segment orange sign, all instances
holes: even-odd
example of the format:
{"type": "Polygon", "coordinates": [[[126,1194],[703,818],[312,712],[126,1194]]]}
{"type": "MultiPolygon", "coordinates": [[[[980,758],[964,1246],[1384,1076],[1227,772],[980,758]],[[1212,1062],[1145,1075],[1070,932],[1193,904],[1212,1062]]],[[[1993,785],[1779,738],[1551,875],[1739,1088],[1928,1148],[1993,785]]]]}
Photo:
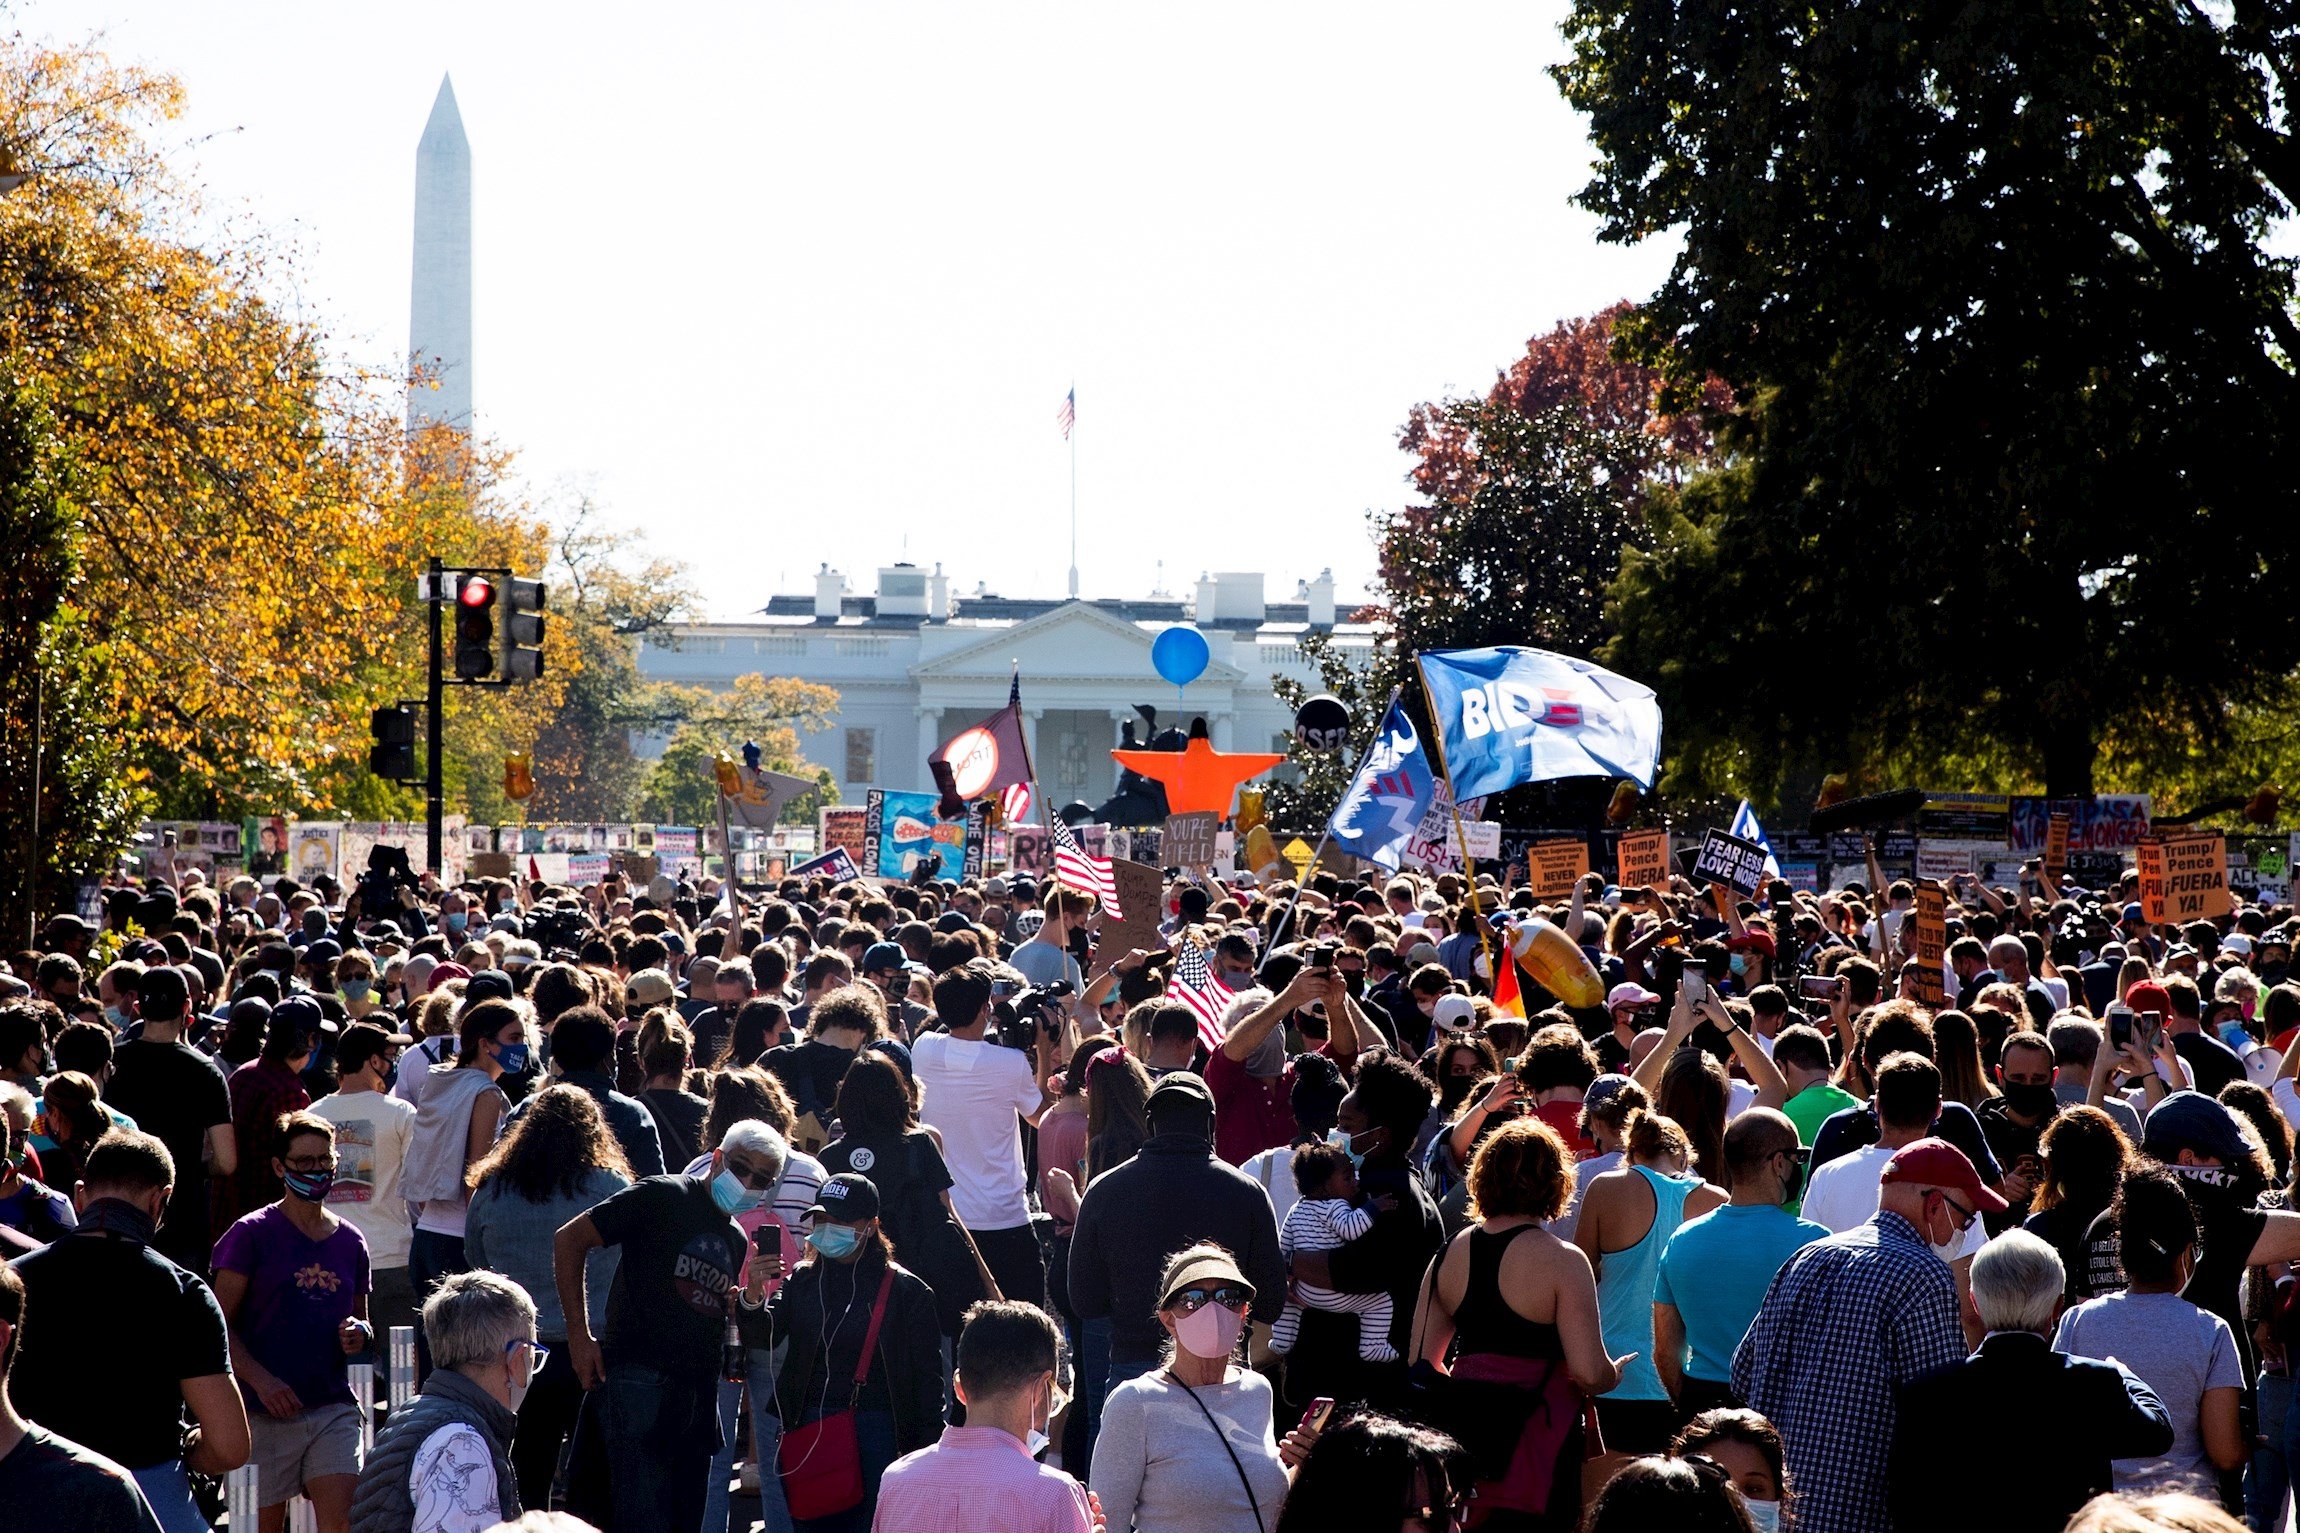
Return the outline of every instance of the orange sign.
{"type": "Polygon", "coordinates": [[[1645,887],[1660,890],[1666,888],[1670,877],[1670,833],[1665,829],[1624,833],[1619,840],[1617,882],[1622,889],[1645,887]]]}
{"type": "Polygon", "coordinates": [[[1536,899],[1564,899],[1570,896],[1576,881],[1589,871],[1588,849],[1585,841],[1574,839],[1539,842],[1528,849],[1529,886],[1536,899]]]}

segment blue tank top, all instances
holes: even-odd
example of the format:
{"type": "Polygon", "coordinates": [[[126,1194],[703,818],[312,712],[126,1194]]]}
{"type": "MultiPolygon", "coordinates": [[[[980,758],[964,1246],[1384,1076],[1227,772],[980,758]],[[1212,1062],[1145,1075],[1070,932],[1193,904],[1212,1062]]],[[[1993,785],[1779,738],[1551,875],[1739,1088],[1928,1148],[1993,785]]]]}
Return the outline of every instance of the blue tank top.
{"type": "Polygon", "coordinates": [[[1604,1344],[1609,1357],[1633,1351],[1639,1355],[1623,1371],[1620,1384],[1604,1398],[1623,1400],[1666,1400],[1666,1394],[1653,1360],[1654,1346],[1652,1311],[1661,1256],[1669,1238],[1683,1223],[1686,1198],[1701,1183],[1696,1179],[1677,1180],[1640,1165],[1632,1168],[1646,1179],[1656,1201],[1652,1225],[1640,1241],[1626,1250],[1604,1253],[1596,1287],[1604,1344]]]}

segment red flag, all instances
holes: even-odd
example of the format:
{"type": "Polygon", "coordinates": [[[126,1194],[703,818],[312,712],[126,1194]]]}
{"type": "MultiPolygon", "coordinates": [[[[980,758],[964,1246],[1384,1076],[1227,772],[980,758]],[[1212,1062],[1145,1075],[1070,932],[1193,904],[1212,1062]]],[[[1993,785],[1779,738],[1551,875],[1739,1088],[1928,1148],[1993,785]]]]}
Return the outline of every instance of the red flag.
{"type": "Polygon", "coordinates": [[[1492,999],[1497,1011],[1521,1019],[1526,1017],[1517,971],[1518,964],[1506,941],[1495,943],[1500,970],[1494,981],[1492,999]]]}
{"type": "Polygon", "coordinates": [[[929,770],[941,795],[939,812],[944,819],[964,818],[966,801],[996,794],[1015,785],[1028,785],[1033,775],[1022,725],[1018,672],[1011,683],[1009,703],[999,712],[954,736],[928,757],[929,770]]]}
{"type": "Polygon", "coordinates": [[[535,858],[532,854],[529,859],[529,877],[531,881],[541,882],[539,866],[535,858]]]}

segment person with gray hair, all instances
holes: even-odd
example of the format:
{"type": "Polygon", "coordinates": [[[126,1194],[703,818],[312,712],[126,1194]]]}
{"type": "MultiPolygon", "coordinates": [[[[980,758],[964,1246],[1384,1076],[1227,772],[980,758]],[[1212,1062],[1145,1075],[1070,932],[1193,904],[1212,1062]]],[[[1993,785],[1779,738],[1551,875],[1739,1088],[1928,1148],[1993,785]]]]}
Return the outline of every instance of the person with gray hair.
{"type": "Polygon", "coordinates": [[[2022,1471],[2000,1477],[1987,1498],[1987,1524],[2010,1533],[2057,1533],[2078,1509],[2113,1486],[2112,1459],[2159,1455],[2172,1445],[2174,1432],[2167,1408],[2148,1385],[2119,1363],[2056,1353],[2050,1340],[2063,1303],[2066,1273],[2053,1246],[2023,1231],[2012,1229],[1990,1241],[1972,1260],[1968,1302],[1987,1334],[1979,1350],[1962,1361],[1911,1380],[1900,1388],[1888,1475],[1888,1500],[1896,1528],[1940,1527],[1975,1513],[1969,1484],[1961,1485],[1952,1469],[1973,1442],[2021,1441],[2022,1471]]]}
{"type": "Polygon", "coordinates": [[[361,1472],[352,1503],[352,1533],[411,1533],[488,1527],[521,1516],[518,1482],[508,1459],[520,1402],[548,1354],[536,1341],[536,1305],[523,1287],[498,1273],[475,1269],[447,1276],[423,1305],[422,1322],[433,1364],[414,1403],[394,1411],[361,1472]]]}

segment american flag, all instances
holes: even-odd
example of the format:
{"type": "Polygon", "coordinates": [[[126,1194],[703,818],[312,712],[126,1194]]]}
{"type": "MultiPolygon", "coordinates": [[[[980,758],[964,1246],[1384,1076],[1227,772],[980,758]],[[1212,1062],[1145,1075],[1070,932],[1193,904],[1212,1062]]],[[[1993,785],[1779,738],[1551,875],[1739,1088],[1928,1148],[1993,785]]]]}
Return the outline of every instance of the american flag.
{"type": "Polygon", "coordinates": [[[1003,790],[1000,799],[1004,823],[1010,827],[1026,823],[1032,803],[1031,789],[1027,783],[1013,783],[1003,790]]]}
{"type": "Polygon", "coordinates": [[[1110,917],[1123,919],[1123,912],[1118,908],[1116,884],[1110,860],[1089,856],[1060,815],[1050,819],[1049,830],[1054,850],[1054,872],[1056,881],[1076,891],[1094,895],[1110,917]]]}
{"type": "Polygon", "coordinates": [[[1186,941],[1165,995],[1186,1005],[1198,1016],[1198,1037],[1210,1053],[1220,1051],[1224,1041],[1222,1018],[1234,994],[1215,977],[1207,961],[1204,948],[1186,941]]]}
{"type": "Polygon", "coordinates": [[[1066,397],[1065,402],[1058,412],[1057,419],[1062,436],[1066,440],[1070,439],[1075,423],[1075,391],[1074,386],[1066,397]]]}

